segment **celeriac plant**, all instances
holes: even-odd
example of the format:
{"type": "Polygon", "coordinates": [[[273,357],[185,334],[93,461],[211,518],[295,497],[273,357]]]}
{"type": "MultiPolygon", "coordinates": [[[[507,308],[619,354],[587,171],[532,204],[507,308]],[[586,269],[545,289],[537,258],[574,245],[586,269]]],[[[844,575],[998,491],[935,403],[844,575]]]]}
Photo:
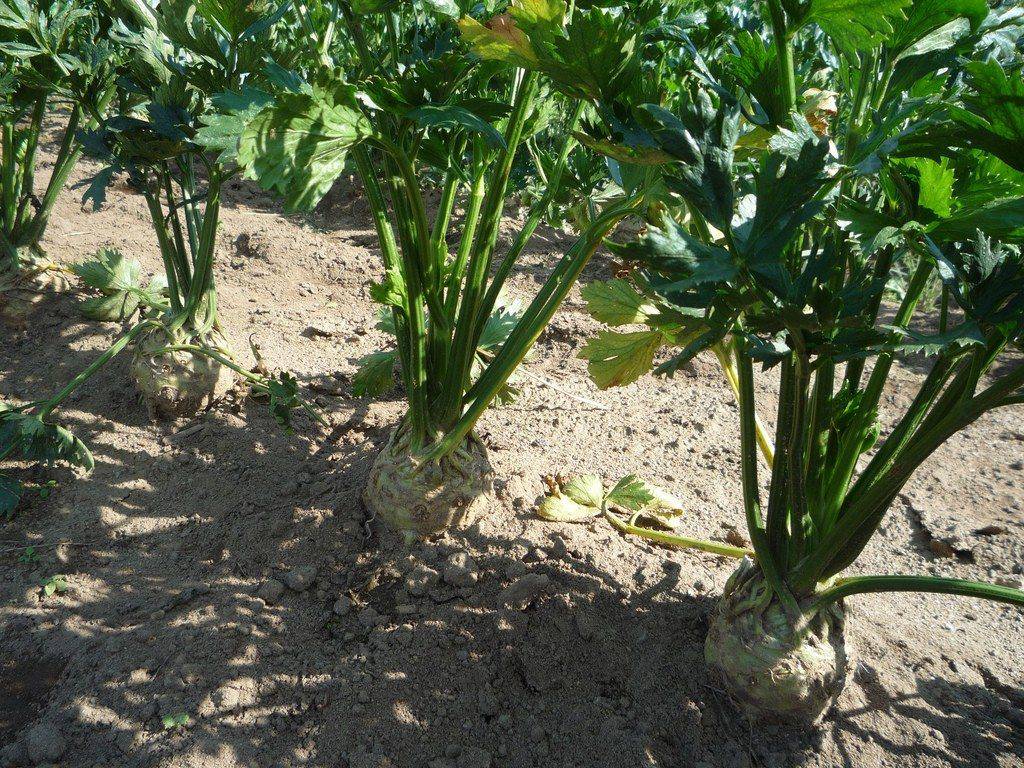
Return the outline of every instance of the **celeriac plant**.
{"type": "MultiPolygon", "coordinates": [[[[130,325],[110,347],[52,397],[19,404],[0,403],[0,460],[68,464],[90,471],[94,461],[87,446],[53,419],[54,411],[108,361],[134,343],[133,378],[155,416],[189,415],[239,377],[253,395],[267,399],[274,418],[288,430],[292,412],[299,407],[322,424],[322,418],[299,396],[297,382],[288,372],[272,375],[257,361],[257,371],[245,369],[225,348],[217,321],[213,258],[219,219],[220,193],[238,137],[223,128],[241,120],[261,92],[246,86],[256,70],[262,72],[269,30],[288,5],[181,0],[163,0],[157,12],[141,1],[127,5],[128,13],[112,22],[111,35],[127,64],[118,72],[123,86],[120,115],[104,117],[97,128],[81,136],[86,147],[107,162],[90,183],[85,196],[100,205],[105,190],[116,174],[124,173],[146,199],[164,267],[164,277],[142,285],[140,267],[113,250],[101,250],[93,260],[74,267],[86,286],[100,294],[81,303],[86,315],[99,320],[126,322],[130,325]]],[[[0,513],[11,513],[25,489],[12,478],[0,474],[0,513]]]]}
{"type": "MultiPolygon", "coordinates": [[[[643,186],[596,214],[519,317],[495,316],[502,288],[560,186],[582,108],[581,95],[615,97],[627,87],[639,65],[633,36],[604,11],[590,10],[568,15],[563,5],[527,0],[511,4],[511,16],[560,49],[550,55],[561,64],[557,73],[523,72],[518,61],[491,55],[499,19],[486,26],[469,14],[488,10],[470,2],[363,2],[339,3],[337,45],[325,43],[319,30],[300,13],[316,56],[305,65],[309,75],[278,94],[274,103],[247,123],[237,158],[248,176],[283,195],[287,210],[308,208],[322,198],[349,161],[353,163],[369,203],[384,263],[384,278],[372,295],[389,310],[408,411],[373,466],[363,498],[370,512],[411,536],[432,534],[469,517],[486,498],[493,476],[484,446],[472,430],[481,415],[506,389],[506,382],[554,313],[594,251],[616,224],[643,204],[643,186]],[[554,128],[561,132],[557,157],[542,170],[546,190],[536,199],[510,248],[501,254],[497,238],[514,166],[543,119],[552,74],[577,85],[554,128]],[[427,193],[436,183],[440,189],[435,212],[428,214],[427,193]],[[596,58],[586,62],[573,55],[588,46],[596,58]],[[495,330],[504,341],[494,345],[495,330]]],[[[388,383],[393,358],[377,354],[357,379],[357,387],[367,392],[370,382],[388,383]]]]}
{"type": "Polygon", "coordinates": [[[132,264],[109,252],[75,269],[88,285],[102,294],[82,305],[87,315],[104,320],[126,320],[139,309],[145,328],[137,333],[132,371],[134,381],[154,417],[187,416],[225,391],[237,374],[252,380],[231,357],[219,326],[213,264],[224,181],[231,176],[236,146],[212,123],[241,119],[236,115],[255,108],[248,99],[261,98],[253,83],[263,72],[271,28],[287,6],[268,2],[246,4],[174,0],[160,3],[156,12],[136,3],[134,13],[114,25],[112,35],[127,55],[121,76],[127,108],[84,135],[87,150],[105,163],[89,184],[85,197],[99,207],[112,180],[122,173],[145,198],[164,269],[161,284],[142,287],[132,264]]]}
{"type": "MultiPolygon", "coordinates": [[[[679,86],[664,103],[607,103],[592,134],[617,155],[658,168],[665,186],[686,199],[687,216],[667,216],[638,241],[614,249],[631,269],[624,278],[589,291],[592,312],[613,325],[642,324],[646,330],[604,332],[584,350],[599,384],[620,384],[637,378],[665,345],[676,349],[655,371],[669,375],[700,352],[724,343],[735,366],[739,393],[742,499],[752,551],[732,576],[710,622],[705,658],[731,694],[752,717],[812,725],[827,711],[848,676],[853,651],[846,641],[844,599],[863,592],[922,591],[968,596],[1024,606],[1024,592],[983,583],[918,575],[847,575],[913,473],[947,440],[991,410],[1024,402],[1024,367],[1001,364],[1024,339],[1024,262],[1018,245],[1024,237],[1024,88],[1020,68],[975,57],[1004,20],[973,0],[864,0],[841,8],[823,0],[767,0],[763,23],[734,33],[733,56],[710,62],[695,58],[670,74],[679,86]],[[780,385],[767,499],[761,499],[756,433],[755,363],[778,371],[780,385]],[[879,423],[880,401],[898,354],[929,354],[933,365],[883,440],[879,423]],[[835,92],[835,113],[813,126],[800,109],[809,84],[835,92]],[[911,263],[911,276],[891,319],[884,312],[888,274],[898,258],[911,263]],[[931,329],[919,301],[932,275],[940,278],[950,302],[931,329]],[[769,136],[766,149],[750,148],[758,130],[769,136]]],[[[674,542],[708,549],[716,543],[674,542]]]]}
{"type": "Polygon", "coordinates": [[[33,0],[3,0],[0,4],[0,315],[11,324],[23,324],[30,309],[42,296],[44,290],[56,288],[66,282],[59,267],[46,258],[39,244],[58,198],[82,152],[75,133],[100,118],[115,90],[110,48],[101,39],[102,20],[95,3],[84,0],[56,0],[50,3],[33,0]],[[36,174],[45,118],[60,106],[70,110],[56,151],[50,176],[45,184],[37,183],[36,174]]]}

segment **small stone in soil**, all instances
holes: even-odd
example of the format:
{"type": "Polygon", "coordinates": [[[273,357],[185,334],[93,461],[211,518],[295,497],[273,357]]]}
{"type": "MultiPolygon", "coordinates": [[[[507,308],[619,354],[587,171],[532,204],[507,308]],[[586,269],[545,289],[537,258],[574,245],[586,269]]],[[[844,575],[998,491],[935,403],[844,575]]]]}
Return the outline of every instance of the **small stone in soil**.
{"type": "Polygon", "coordinates": [[[498,597],[499,605],[521,611],[526,610],[545,589],[550,582],[550,578],[544,574],[529,573],[521,577],[501,592],[498,597]]]}
{"type": "Polygon", "coordinates": [[[297,566],[284,575],[284,583],[291,589],[298,592],[302,592],[310,588],[315,581],[317,576],[317,570],[315,566],[297,566]]]}
{"type": "Polygon", "coordinates": [[[25,747],[29,760],[34,764],[52,763],[58,761],[66,751],[66,742],[63,736],[56,726],[48,722],[42,722],[29,730],[25,737],[25,747]]]}
{"type": "Polygon", "coordinates": [[[410,571],[405,580],[405,586],[410,595],[417,596],[423,596],[434,586],[439,582],[440,575],[437,571],[421,563],[418,564],[410,571]]]}
{"type": "Polygon", "coordinates": [[[268,604],[273,604],[277,602],[283,594],[284,590],[284,585],[275,579],[268,579],[261,584],[258,590],[258,596],[268,604]]]}

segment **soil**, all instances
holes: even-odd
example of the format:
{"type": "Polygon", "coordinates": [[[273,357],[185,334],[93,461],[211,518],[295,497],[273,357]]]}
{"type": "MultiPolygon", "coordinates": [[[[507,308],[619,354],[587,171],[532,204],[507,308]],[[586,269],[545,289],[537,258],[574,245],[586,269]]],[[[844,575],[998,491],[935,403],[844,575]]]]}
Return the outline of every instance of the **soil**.
{"type": "MultiPolygon", "coordinates": [[[[601,524],[547,524],[534,514],[546,473],[598,472],[609,482],[637,472],[686,502],[686,533],[733,540],[742,528],[736,408],[713,359],[700,359],[671,381],[646,378],[628,388],[598,392],[576,354],[598,325],[586,315],[576,289],[542,337],[519,377],[519,401],[488,412],[479,428],[497,475],[497,498],[473,526],[411,547],[366,515],[359,497],[372,462],[403,411],[400,397],[373,402],[350,396],[355,360],[384,344],[367,288],[381,275],[379,254],[358,185],[344,179],[320,210],[309,216],[282,216],[273,200],[245,182],[232,183],[225,197],[216,276],[225,335],[242,358],[250,359],[248,340],[258,343],[269,368],[293,372],[330,420],[329,430],[300,417],[292,436],[277,427],[265,404],[236,394],[193,419],[173,425],[152,423],[129,384],[127,353],[107,365],[60,414],[96,453],[96,469],[85,478],[64,470],[21,469],[58,485],[47,496],[34,495],[0,537],[0,766],[50,760],[68,768],[104,766],[183,768],[586,766],[709,768],[1019,766],[1024,762],[1024,612],[980,601],[921,595],[876,596],[849,601],[850,629],[860,660],[836,710],[815,735],[747,725],[705,671],[703,647],[708,615],[734,565],[721,558],[626,539],[601,524]],[[45,597],[39,583],[55,573],[66,577],[67,590],[45,597]]],[[[927,573],[1010,582],[1024,578],[1024,420],[1019,409],[989,414],[952,440],[915,475],[853,571],[927,573]]],[[[6,332],[0,340],[0,388],[5,397],[22,400],[53,391],[96,356],[122,329],[81,319],[71,292],[44,301],[23,333],[6,332]]],[[[63,193],[44,245],[63,264],[85,259],[101,246],[117,247],[153,273],[160,265],[142,197],[119,185],[99,212],[81,209],[76,190],[63,193]]],[[[512,296],[528,298],[570,239],[541,230],[512,282],[512,296]]],[[[903,360],[883,401],[885,420],[907,405],[927,363],[903,360]]],[[[759,409],[770,423],[776,384],[759,375],[759,409]]],[[[598,255],[583,282],[608,276],[611,262],[598,255]]],[[[515,233],[512,211],[502,237],[515,233]]]]}

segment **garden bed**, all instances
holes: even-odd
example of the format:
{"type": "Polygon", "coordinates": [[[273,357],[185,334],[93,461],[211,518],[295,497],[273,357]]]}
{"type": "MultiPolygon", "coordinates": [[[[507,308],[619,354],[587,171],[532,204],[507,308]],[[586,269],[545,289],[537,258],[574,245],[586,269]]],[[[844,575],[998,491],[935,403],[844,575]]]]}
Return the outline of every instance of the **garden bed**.
{"type": "MultiPolygon", "coordinates": [[[[0,535],[1,765],[54,750],[61,766],[318,766],[485,766],[874,767],[1013,766],[1024,760],[1024,615],[1015,607],[918,593],[851,599],[851,632],[860,657],[852,682],[817,737],[749,730],[704,670],[703,643],[709,611],[735,564],[700,553],[674,551],[621,537],[607,527],[545,523],[534,514],[548,473],[597,472],[610,482],[633,472],[671,491],[692,511],[682,529],[727,541],[743,530],[733,396],[713,359],[699,360],[673,380],[644,379],[624,389],[597,391],[577,353],[599,325],[586,314],[576,287],[515,380],[523,393],[515,403],[488,411],[479,425],[500,482],[488,513],[471,527],[412,547],[367,516],[359,496],[372,461],[403,411],[402,401],[354,399],[350,383],[357,359],[382,345],[369,289],[381,262],[357,184],[343,181],[312,216],[282,216],[267,195],[240,181],[226,188],[216,260],[221,317],[234,350],[258,343],[269,368],[292,370],[331,423],[326,430],[299,416],[293,437],[283,434],[262,405],[234,397],[175,427],[151,424],[126,383],[127,354],[100,372],[62,413],[95,452],[96,470],[85,479],[52,470],[59,484],[46,498],[32,498],[0,535]],[[45,597],[39,583],[52,575],[65,575],[67,590],[45,597]],[[12,669],[41,678],[28,686],[12,669]]],[[[916,474],[855,569],[928,573],[1020,585],[1024,577],[1024,427],[1019,408],[990,413],[955,437],[916,474]]],[[[107,346],[119,326],[83,321],[70,294],[39,306],[26,336],[8,332],[0,341],[0,388],[7,397],[23,398],[56,388],[107,346]]],[[[160,268],[144,200],[118,185],[100,212],[83,211],[74,192],[62,195],[43,244],[63,265],[86,259],[100,246],[115,246],[153,272],[160,268]]],[[[569,246],[569,238],[544,230],[511,279],[512,296],[531,296],[543,271],[569,246]]],[[[901,383],[920,379],[926,362],[904,360],[882,400],[882,419],[908,405],[901,383]]],[[[609,262],[599,255],[581,281],[610,276],[609,262]]],[[[773,413],[772,391],[759,392],[762,414],[773,413]]],[[[74,180],[90,175],[83,161],[74,180]]]]}

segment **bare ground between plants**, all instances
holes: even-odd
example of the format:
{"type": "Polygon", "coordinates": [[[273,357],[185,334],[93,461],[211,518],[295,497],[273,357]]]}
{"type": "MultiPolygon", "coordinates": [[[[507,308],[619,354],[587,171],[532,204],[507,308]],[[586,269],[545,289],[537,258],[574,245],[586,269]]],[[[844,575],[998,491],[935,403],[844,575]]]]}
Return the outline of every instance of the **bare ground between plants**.
{"type": "MultiPolygon", "coordinates": [[[[313,217],[283,217],[264,194],[238,182],[225,200],[217,276],[226,336],[243,357],[252,336],[272,368],[290,369],[315,393],[333,428],[323,431],[301,420],[293,437],[282,434],[260,403],[228,399],[187,424],[152,425],[127,382],[127,355],[111,363],[63,413],[97,454],[97,470],[84,479],[57,470],[40,475],[61,482],[47,498],[33,498],[0,538],[0,764],[19,764],[64,746],[60,766],[270,767],[502,766],[855,767],[1020,766],[1024,760],[1024,613],[978,601],[915,595],[855,599],[852,626],[860,663],[839,707],[817,736],[747,728],[705,673],[702,645],[708,613],[733,565],[719,558],[655,547],[594,527],[546,524],[533,514],[545,473],[595,471],[610,480],[635,472],[675,493],[692,511],[686,530],[723,539],[741,523],[736,410],[715,365],[702,360],[671,382],[648,378],[626,389],[597,392],[576,353],[595,328],[575,290],[518,377],[521,399],[489,413],[480,425],[501,482],[488,514],[470,528],[408,549],[381,527],[367,524],[359,493],[371,462],[402,410],[400,402],[353,399],[349,384],[355,360],[382,344],[367,288],[380,272],[374,237],[359,197],[345,183],[313,217]],[[44,598],[38,584],[52,574],[66,575],[67,592],[44,598]],[[189,726],[167,729],[164,720],[186,714],[189,726]]],[[[902,571],[1009,580],[1024,578],[1024,419],[1019,409],[993,413],[953,440],[915,476],[858,566],[862,572],[902,571]]],[[[25,334],[6,333],[0,342],[0,391],[20,399],[50,392],[88,362],[118,333],[118,327],[83,322],[69,294],[42,305],[25,334]]],[[[65,264],[112,245],[155,271],[158,259],[142,198],[118,187],[100,212],[82,211],[74,191],[63,194],[44,245],[65,264]]],[[[568,240],[544,231],[513,282],[513,296],[527,297],[568,240]]],[[[882,403],[893,412],[907,404],[924,362],[909,360],[882,403]]],[[[759,391],[761,412],[770,421],[775,393],[759,391]]],[[[608,263],[599,256],[583,280],[607,274],[608,263]]]]}

